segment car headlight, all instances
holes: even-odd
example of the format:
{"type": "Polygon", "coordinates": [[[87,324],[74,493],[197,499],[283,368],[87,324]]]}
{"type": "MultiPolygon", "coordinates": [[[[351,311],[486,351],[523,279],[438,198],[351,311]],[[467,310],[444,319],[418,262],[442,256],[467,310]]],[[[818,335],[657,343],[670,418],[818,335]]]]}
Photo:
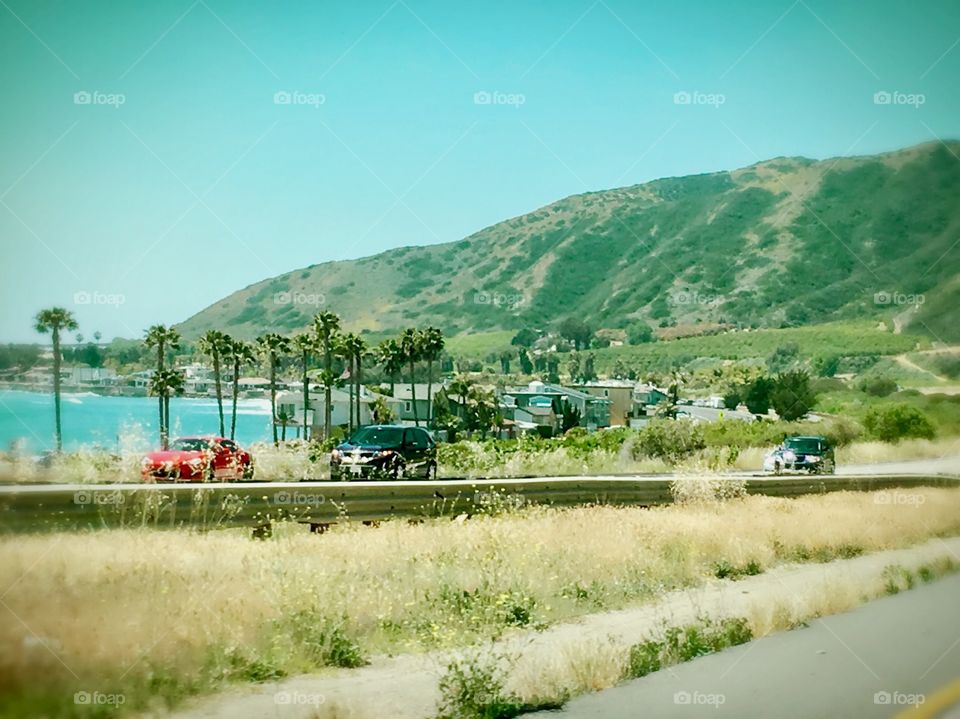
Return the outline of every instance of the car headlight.
{"type": "Polygon", "coordinates": [[[821,457],[817,455],[806,455],[805,460],[808,462],[819,462],[821,459],[821,457]]]}
{"type": "Polygon", "coordinates": [[[330,456],[332,460],[340,460],[342,456],[342,452],[338,449],[333,449],[330,456]]]}
{"type": "Polygon", "coordinates": [[[792,462],[796,460],[796,454],[792,451],[787,451],[783,453],[783,458],[787,461],[792,462]]]}
{"type": "Polygon", "coordinates": [[[385,457],[390,456],[394,454],[394,450],[382,450],[377,453],[378,458],[379,457],[385,457]]]}

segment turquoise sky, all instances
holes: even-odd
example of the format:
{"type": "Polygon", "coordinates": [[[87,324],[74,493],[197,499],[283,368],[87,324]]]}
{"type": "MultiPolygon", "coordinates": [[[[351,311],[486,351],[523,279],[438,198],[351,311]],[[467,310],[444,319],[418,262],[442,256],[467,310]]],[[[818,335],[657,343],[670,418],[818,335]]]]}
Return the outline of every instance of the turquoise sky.
{"type": "Polygon", "coordinates": [[[407,0],[346,3],[304,2],[1,0],[0,7],[0,240],[0,341],[34,341],[31,318],[41,307],[60,304],[75,311],[84,333],[135,337],[150,323],[176,323],[236,289],[284,271],[327,260],[357,257],[404,245],[450,241],[573,193],[636,183],[655,178],[733,168],[778,155],[827,156],[870,153],[960,135],[960,3],[813,0],[748,2],[624,2],[620,0],[462,3],[407,0]],[[893,93],[889,104],[874,102],[877,92],[893,93]]]}

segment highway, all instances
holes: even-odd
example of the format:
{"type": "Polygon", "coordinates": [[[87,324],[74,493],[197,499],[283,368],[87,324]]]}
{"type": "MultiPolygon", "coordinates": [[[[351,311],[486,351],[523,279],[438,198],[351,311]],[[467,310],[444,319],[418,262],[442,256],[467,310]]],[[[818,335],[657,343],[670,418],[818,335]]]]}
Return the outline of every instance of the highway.
{"type": "Polygon", "coordinates": [[[954,719],[960,715],[960,575],[954,575],[898,595],[874,601],[847,613],[814,620],[807,627],[779,634],[666,669],[611,689],[574,699],[561,711],[530,714],[541,719],[632,719],[643,715],[660,719],[706,717],[746,719],[886,719],[897,717],[954,719]]]}

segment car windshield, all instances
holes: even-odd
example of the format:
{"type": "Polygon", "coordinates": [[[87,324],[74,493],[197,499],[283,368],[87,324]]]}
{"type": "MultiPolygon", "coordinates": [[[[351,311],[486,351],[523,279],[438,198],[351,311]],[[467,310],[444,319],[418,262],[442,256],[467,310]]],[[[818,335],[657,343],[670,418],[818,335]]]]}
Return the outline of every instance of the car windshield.
{"type": "Polygon", "coordinates": [[[210,443],[208,440],[199,438],[186,438],[182,439],[178,439],[170,444],[170,449],[177,451],[203,451],[209,449],[210,443]]]}
{"type": "Polygon", "coordinates": [[[821,451],[821,440],[814,438],[788,438],[785,443],[786,448],[802,454],[813,454],[821,451]]]}
{"type": "Polygon", "coordinates": [[[402,443],[403,429],[396,427],[382,427],[370,426],[359,429],[349,440],[349,444],[360,445],[391,446],[398,446],[402,443]]]}

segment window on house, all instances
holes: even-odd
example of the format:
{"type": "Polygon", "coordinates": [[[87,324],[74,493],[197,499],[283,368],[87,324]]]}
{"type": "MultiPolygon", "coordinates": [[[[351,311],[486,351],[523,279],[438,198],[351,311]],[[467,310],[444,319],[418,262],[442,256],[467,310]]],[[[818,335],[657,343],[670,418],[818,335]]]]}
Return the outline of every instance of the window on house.
{"type": "Polygon", "coordinates": [[[406,412],[410,412],[412,408],[411,407],[411,402],[409,401],[405,401],[404,406],[404,408],[406,412]]]}

